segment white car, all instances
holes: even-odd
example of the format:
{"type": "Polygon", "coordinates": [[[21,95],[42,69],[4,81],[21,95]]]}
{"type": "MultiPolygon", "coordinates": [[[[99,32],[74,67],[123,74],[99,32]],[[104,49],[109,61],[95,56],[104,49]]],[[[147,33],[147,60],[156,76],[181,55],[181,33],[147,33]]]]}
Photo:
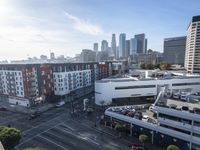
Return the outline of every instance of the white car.
{"type": "Polygon", "coordinates": [[[56,103],[56,107],[60,107],[64,105],[65,103],[66,102],[63,101],[59,102],[57,105],[56,103]]]}
{"type": "Polygon", "coordinates": [[[146,121],[147,122],[149,118],[149,116],[148,115],[144,115],[143,114],[142,121],[146,121]]]}

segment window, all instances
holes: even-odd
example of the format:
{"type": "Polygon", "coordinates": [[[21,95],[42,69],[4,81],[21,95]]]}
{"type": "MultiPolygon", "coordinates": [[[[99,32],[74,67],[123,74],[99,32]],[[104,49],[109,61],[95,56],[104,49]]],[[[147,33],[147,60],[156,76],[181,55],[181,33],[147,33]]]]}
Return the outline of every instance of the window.
{"type": "Polygon", "coordinates": [[[173,86],[180,86],[193,85],[200,85],[200,82],[194,82],[190,83],[177,83],[171,85],[173,86]]]}
{"type": "Polygon", "coordinates": [[[145,88],[154,88],[157,86],[155,85],[143,85],[139,86],[125,86],[119,87],[115,87],[115,90],[119,90],[128,89],[132,89],[145,88]]]}

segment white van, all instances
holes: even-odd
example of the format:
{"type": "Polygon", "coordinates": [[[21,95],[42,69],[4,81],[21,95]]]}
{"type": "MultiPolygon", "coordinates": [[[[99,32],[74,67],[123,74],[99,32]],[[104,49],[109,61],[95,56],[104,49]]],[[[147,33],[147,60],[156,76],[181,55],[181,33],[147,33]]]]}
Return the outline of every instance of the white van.
{"type": "Polygon", "coordinates": [[[65,103],[66,102],[63,101],[59,102],[57,105],[56,103],[56,107],[60,107],[64,105],[65,103]]]}

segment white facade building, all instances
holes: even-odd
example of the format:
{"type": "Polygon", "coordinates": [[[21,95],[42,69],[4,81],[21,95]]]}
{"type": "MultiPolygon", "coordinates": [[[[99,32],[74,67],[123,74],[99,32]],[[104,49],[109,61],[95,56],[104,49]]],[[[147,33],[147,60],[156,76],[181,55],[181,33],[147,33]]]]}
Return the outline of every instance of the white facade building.
{"type": "Polygon", "coordinates": [[[187,32],[186,50],[185,55],[185,67],[188,72],[193,73],[200,73],[200,16],[194,16],[188,27],[187,32]]]}
{"type": "Polygon", "coordinates": [[[15,95],[19,97],[24,97],[24,90],[23,81],[22,72],[20,71],[3,70],[0,70],[0,81],[2,93],[6,95],[15,95]]]}
{"type": "Polygon", "coordinates": [[[74,90],[91,85],[91,70],[83,70],[79,71],[63,72],[55,72],[53,73],[54,83],[54,94],[57,95],[65,95],[69,93],[74,90]]]}
{"type": "Polygon", "coordinates": [[[138,105],[121,106],[113,107],[108,108],[105,112],[105,125],[109,126],[113,128],[113,124],[119,123],[127,126],[129,131],[130,131],[130,135],[134,135],[134,133],[143,134],[148,135],[153,143],[160,141],[163,146],[167,146],[171,144],[177,145],[182,150],[199,150],[200,148],[200,101],[193,103],[180,101],[166,98],[162,97],[162,92],[160,92],[159,96],[153,105],[152,110],[146,109],[146,110],[138,105]],[[141,118],[147,114],[149,119],[147,120],[139,119],[136,114],[140,112],[140,108],[142,109],[141,118]],[[134,111],[134,116],[128,116],[129,112],[134,111]],[[189,110],[184,110],[183,108],[187,108],[189,110]],[[124,114],[125,111],[128,114],[124,114]]]}
{"type": "Polygon", "coordinates": [[[174,91],[181,90],[198,91],[200,88],[200,76],[192,77],[186,77],[182,76],[182,77],[173,78],[169,79],[147,79],[139,80],[135,78],[111,78],[100,80],[95,82],[95,103],[99,105],[101,105],[102,101],[104,101],[104,104],[108,104],[108,105],[112,103],[113,99],[123,98],[140,97],[144,97],[155,96],[157,95],[159,91],[161,91],[163,87],[166,87],[166,91],[171,95],[174,91]]]}

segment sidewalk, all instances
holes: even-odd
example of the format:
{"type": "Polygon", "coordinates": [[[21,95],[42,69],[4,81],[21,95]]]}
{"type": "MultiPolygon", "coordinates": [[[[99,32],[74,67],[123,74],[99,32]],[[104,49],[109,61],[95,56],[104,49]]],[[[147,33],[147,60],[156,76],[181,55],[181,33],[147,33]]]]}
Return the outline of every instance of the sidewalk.
{"type": "Polygon", "coordinates": [[[3,107],[10,111],[14,112],[18,112],[28,114],[26,113],[31,113],[38,110],[39,111],[43,112],[46,111],[51,108],[55,106],[55,104],[45,103],[41,105],[39,105],[36,107],[32,107],[28,108],[23,106],[18,105],[14,105],[7,102],[1,100],[0,103],[0,107],[3,107]]]}
{"type": "MultiPolygon", "coordinates": [[[[123,135],[119,136],[119,132],[115,130],[108,127],[105,127],[105,126],[98,123],[97,122],[96,128],[94,122],[86,119],[84,120],[87,120],[87,125],[93,128],[94,129],[99,131],[103,133],[111,136],[115,139],[119,139],[128,146],[131,144],[137,144],[142,145],[142,144],[137,137],[128,135],[121,134],[123,135]]],[[[151,144],[152,143],[148,143],[146,144],[145,144],[148,149],[149,150],[165,150],[167,149],[160,146],[151,144]]]]}

